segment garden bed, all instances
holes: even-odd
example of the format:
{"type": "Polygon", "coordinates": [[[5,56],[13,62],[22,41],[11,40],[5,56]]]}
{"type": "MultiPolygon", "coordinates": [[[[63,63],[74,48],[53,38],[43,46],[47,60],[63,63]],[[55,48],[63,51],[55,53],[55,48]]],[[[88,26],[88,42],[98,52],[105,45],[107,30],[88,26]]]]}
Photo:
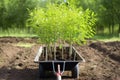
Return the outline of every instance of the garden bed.
{"type": "MultiPolygon", "coordinates": [[[[112,42],[92,42],[86,45],[80,46],[75,46],[75,47],[81,55],[85,58],[86,62],[80,64],[80,76],[79,74],[80,79],[78,80],[120,80],[120,42],[116,41],[112,42]]],[[[38,64],[34,63],[34,58],[38,50],[40,45],[38,44],[33,45],[33,46],[28,48],[14,45],[15,44],[17,44],[17,40],[16,42],[12,42],[13,40],[13,38],[9,38],[9,40],[8,42],[4,42],[6,39],[0,38],[0,40],[2,39],[2,41],[0,41],[0,76],[0,80],[34,80],[38,78],[38,64]]],[[[65,72],[65,76],[67,74],[68,77],[64,76],[64,73],[63,76],[63,80],[75,80],[71,78],[70,77],[71,73],[67,72],[65,72]]],[[[37,40],[33,39],[28,39],[33,43],[37,40]]],[[[27,43],[26,39],[20,42],[22,42],[27,43]]],[[[49,78],[48,80],[50,80],[49,78]]]]}

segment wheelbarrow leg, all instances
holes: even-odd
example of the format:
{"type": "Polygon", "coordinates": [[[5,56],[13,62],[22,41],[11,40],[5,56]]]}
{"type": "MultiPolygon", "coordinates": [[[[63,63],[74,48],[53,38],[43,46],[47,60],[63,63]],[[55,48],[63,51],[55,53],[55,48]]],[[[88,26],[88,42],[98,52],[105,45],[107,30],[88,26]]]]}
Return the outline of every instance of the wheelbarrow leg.
{"type": "Polygon", "coordinates": [[[79,65],[78,64],[73,68],[72,72],[72,76],[73,78],[77,78],[78,80],[79,76],[79,65]]]}
{"type": "Polygon", "coordinates": [[[44,70],[42,66],[39,64],[39,78],[44,78],[45,76],[44,70]]]}

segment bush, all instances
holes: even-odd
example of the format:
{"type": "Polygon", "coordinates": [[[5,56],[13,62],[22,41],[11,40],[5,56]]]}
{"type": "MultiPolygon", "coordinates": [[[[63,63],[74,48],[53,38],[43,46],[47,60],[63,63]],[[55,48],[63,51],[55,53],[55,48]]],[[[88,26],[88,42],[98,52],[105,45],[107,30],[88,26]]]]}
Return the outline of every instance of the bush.
{"type": "MultiPolygon", "coordinates": [[[[54,44],[59,40],[64,40],[69,42],[71,46],[75,43],[79,43],[79,44],[85,41],[86,38],[91,38],[94,34],[93,26],[94,26],[96,20],[95,18],[95,14],[91,11],[88,9],[84,11],[83,12],[82,8],[77,8],[73,6],[67,5],[69,6],[67,6],[63,4],[58,5],[56,4],[50,4],[46,7],[48,8],[40,8],[34,9],[34,10],[30,12],[30,17],[27,21],[27,25],[31,27],[32,27],[35,32],[39,37],[40,42],[41,42],[47,45],[54,44]]],[[[71,51],[70,52],[71,54],[71,51]]]]}

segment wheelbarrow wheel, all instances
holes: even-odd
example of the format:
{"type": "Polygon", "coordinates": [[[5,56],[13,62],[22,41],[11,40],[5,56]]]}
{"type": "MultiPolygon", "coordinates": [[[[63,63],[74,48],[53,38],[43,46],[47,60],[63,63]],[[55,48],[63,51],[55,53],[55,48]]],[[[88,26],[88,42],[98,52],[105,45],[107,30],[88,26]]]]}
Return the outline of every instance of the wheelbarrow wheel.
{"type": "Polygon", "coordinates": [[[72,73],[72,77],[75,78],[79,78],[79,66],[77,65],[73,68],[72,73]]]}
{"type": "Polygon", "coordinates": [[[45,76],[44,70],[42,66],[39,64],[39,78],[44,78],[45,76]]]}

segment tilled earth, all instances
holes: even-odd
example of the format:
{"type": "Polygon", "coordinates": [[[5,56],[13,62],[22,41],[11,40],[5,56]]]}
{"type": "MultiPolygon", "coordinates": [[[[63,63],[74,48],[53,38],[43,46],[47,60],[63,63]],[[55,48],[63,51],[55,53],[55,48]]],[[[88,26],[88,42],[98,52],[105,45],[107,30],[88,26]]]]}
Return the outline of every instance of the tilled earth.
{"type": "MultiPolygon", "coordinates": [[[[0,38],[0,80],[39,80],[38,75],[38,64],[33,61],[36,54],[38,50],[40,45],[38,44],[35,38],[31,39],[25,38],[5,37],[7,38],[0,38]],[[26,43],[34,43],[36,44],[31,47],[27,47],[15,45],[16,44],[21,43],[19,42],[26,43]]],[[[116,42],[89,42],[88,44],[81,46],[75,46],[76,48],[83,57],[85,58],[86,62],[84,63],[80,63],[80,78],[77,80],[120,80],[120,42],[118,41],[114,41],[116,42]]],[[[68,77],[64,77],[63,80],[75,80],[68,77]]],[[[71,75],[70,72],[65,73],[69,76],[71,75]]],[[[48,80],[50,80],[49,78],[48,80]]]]}

